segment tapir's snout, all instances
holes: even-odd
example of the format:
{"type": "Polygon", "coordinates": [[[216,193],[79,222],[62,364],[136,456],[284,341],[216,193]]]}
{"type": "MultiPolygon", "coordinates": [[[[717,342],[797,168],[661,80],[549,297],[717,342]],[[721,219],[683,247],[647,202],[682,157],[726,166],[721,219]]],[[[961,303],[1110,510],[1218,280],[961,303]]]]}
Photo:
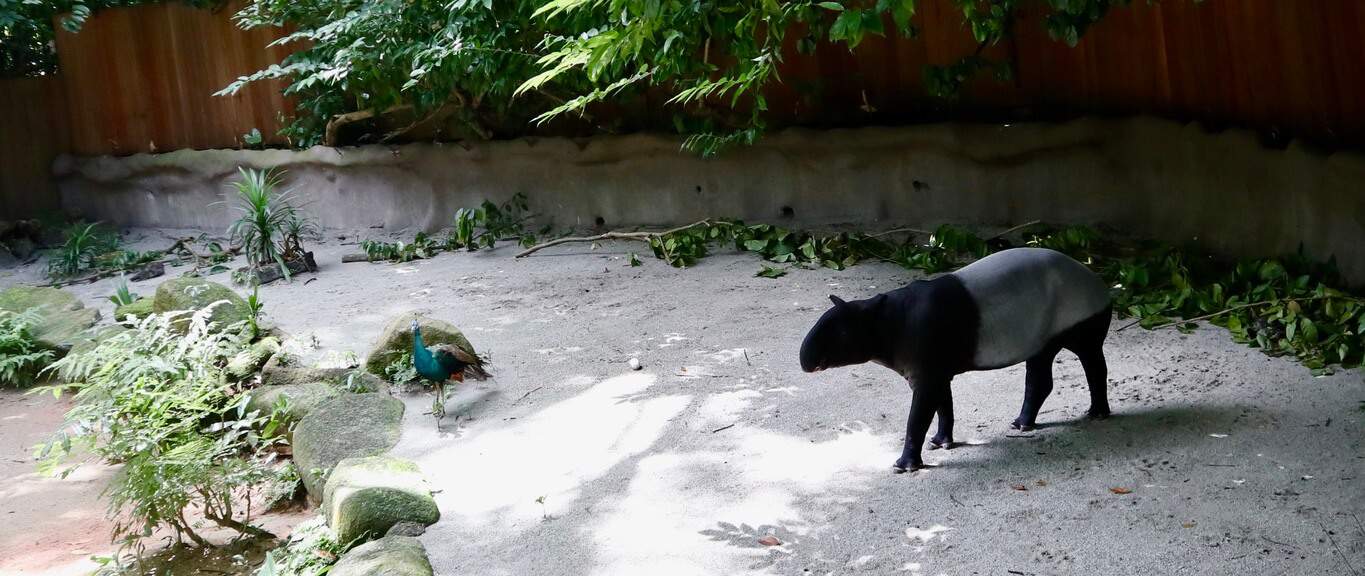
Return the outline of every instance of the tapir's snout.
{"type": "Polygon", "coordinates": [[[816,350],[817,346],[812,345],[809,336],[803,343],[800,352],[800,361],[802,370],[808,373],[817,372],[824,369],[820,358],[816,350]]]}

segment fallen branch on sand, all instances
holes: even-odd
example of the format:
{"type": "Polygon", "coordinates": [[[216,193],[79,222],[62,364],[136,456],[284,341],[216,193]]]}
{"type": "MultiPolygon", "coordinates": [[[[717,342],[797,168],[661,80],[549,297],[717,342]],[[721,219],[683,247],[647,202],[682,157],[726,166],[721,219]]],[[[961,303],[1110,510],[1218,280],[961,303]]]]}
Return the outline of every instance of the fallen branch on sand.
{"type": "Polygon", "coordinates": [[[695,223],[663,231],[635,231],[629,232],[613,231],[593,236],[583,237],[566,237],[553,240],[533,246],[517,254],[514,258],[521,258],[543,249],[562,244],[571,243],[597,242],[605,240],[634,240],[648,243],[654,239],[699,226],[709,224],[711,220],[703,220],[695,223]]]}

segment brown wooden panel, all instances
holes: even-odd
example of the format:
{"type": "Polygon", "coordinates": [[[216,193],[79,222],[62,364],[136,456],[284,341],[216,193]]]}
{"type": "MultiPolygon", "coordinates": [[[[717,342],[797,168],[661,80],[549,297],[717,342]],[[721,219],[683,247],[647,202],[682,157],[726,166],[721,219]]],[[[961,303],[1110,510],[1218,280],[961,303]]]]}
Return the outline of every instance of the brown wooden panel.
{"type": "Polygon", "coordinates": [[[59,200],[50,176],[52,162],[56,155],[67,148],[67,120],[64,109],[63,81],[55,75],[44,77],[0,80],[0,110],[6,111],[4,126],[0,130],[0,220],[38,215],[59,209],[59,200]]]}
{"type": "Polygon", "coordinates": [[[279,94],[280,83],[255,85],[230,98],[211,95],[238,77],[277,61],[288,52],[265,47],[280,34],[271,30],[240,31],[229,18],[239,6],[238,2],[217,10],[199,10],[175,2],[99,11],[78,34],[59,32],[57,39],[61,75],[69,88],[66,104],[72,120],[71,151],[80,154],[120,154],[188,148],[203,149],[240,146],[240,137],[255,127],[268,137],[278,131],[281,112],[288,113],[288,102],[279,94]]]}

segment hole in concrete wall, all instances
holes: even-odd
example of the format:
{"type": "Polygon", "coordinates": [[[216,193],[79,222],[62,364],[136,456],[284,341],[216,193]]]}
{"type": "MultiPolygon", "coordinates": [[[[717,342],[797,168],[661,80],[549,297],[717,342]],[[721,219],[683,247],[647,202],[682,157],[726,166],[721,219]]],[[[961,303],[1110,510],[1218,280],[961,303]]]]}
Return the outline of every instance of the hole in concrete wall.
{"type": "Polygon", "coordinates": [[[927,183],[917,180],[912,180],[912,186],[915,191],[922,191],[927,190],[931,187],[927,183]]]}
{"type": "Polygon", "coordinates": [[[599,227],[605,226],[605,222],[606,223],[604,218],[600,216],[599,216],[595,218],[595,225],[599,227]]]}
{"type": "Polygon", "coordinates": [[[794,218],[794,209],[789,206],[782,206],[780,209],[781,216],[784,218],[794,218]]]}
{"type": "Polygon", "coordinates": [[[695,192],[699,194],[703,193],[702,192],[702,186],[698,185],[695,188],[695,192]]]}

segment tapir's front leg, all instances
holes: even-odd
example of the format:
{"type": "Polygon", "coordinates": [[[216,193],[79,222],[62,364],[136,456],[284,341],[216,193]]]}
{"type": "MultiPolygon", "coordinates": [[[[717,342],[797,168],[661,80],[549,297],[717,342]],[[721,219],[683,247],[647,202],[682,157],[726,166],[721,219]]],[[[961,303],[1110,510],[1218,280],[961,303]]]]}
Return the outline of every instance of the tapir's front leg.
{"type": "Polygon", "coordinates": [[[943,392],[947,389],[948,380],[939,378],[916,378],[911,380],[911,385],[914,390],[911,409],[908,419],[904,446],[902,455],[893,466],[893,471],[899,473],[924,468],[921,452],[927,432],[935,412],[940,405],[943,392]]]}

